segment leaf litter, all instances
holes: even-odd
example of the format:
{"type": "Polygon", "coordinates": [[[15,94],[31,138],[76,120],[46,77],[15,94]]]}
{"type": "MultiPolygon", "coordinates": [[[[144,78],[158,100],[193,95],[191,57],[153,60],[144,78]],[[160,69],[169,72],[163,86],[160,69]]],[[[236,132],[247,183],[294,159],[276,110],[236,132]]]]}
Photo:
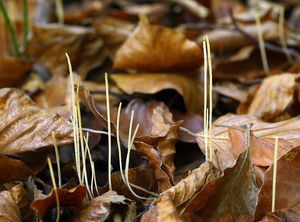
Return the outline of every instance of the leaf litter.
{"type": "Polygon", "coordinates": [[[55,1],[52,6],[48,1],[25,0],[21,2],[0,0],[0,41],[0,167],[0,221],[7,221],[179,221],[300,221],[299,194],[299,148],[300,144],[299,79],[299,28],[295,22],[299,16],[299,6],[291,1],[229,1],[177,0],[167,1],[107,0],[55,1]]]}

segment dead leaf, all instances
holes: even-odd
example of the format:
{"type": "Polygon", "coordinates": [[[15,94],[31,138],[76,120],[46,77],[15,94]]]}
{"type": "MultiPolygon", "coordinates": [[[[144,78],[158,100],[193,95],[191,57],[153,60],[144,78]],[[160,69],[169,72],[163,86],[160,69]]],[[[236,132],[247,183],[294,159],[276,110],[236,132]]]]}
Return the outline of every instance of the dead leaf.
{"type": "Polygon", "coordinates": [[[163,194],[158,200],[155,207],[149,210],[144,214],[143,215],[140,222],[181,222],[184,220],[181,220],[177,211],[177,210],[168,194],[163,194]]]}
{"type": "Polygon", "coordinates": [[[201,191],[194,196],[187,205],[184,212],[191,213],[196,213],[198,221],[252,221],[254,216],[258,191],[259,193],[259,185],[257,184],[253,166],[251,163],[248,152],[246,150],[238,159],[235,166],[232,168],[226,169],[223,176],[213,179],[204,185],[201,191]]]}
{"type": "MultiPolygon", "coordinates": [[[[59,188],[57,189],[60,205],[62,207],[69,207],[81,209],[83,206],[83,201],[86,197],[87,193],[86,187],[82,186],[78,186],[74,188],[69,190],[68,190],[64,188],[59,188]]],[[[50,194],[39,199],[35,199],[31,204],[31,208],[36,211],[38,212],[40,218],[43,220],[47,212],[51,209],[56,207],[56,198],[54,190],[52,190],[50,194]]]]}
{"type": "Polygon", "coordinates": [[[296,222],[300,220],[300,208],[299,210],[300,205],[298,204],[295,205],[295,206],[288,208],[281,209],[271,213],[269,213],[259,222],[282,222],[287,221],[292,222],[296,222]]]}
{"type": "Polygon", "coordinates": [[[72,217],[70,221],[73,222],[99,222],[106,221],[110,214],[110,211],[111,203],[122,203],[124,204],[125,197],[117,194],[115,191],[109,191],[95,198],[86,206],[81,210],[79,211],[78,215],[72,217]]]}
{"type": "Polygon", "coordinates": [[[11,56],[5,55],[0,55],[0,88],[6,87],[17,86],[21,81],[26,73],[30,70],[32,65],[32,61],[22,60],[11,56]]]}
{"type": "Polygon", "coordinates": [[[117,74],[110,76],[116,83],[119,88],[128,94],[139,93],[149,94],[153,94],[166,89],[172,89],[176,91],[183,97],[185,104],[187,110],[191,113],[201,113],[203,110],[203,90],[200,82],[192,78],[185,76],[181,74],[167,74],[163,73],[157,74],[149,74],[148,73],[144,74],[129,75],[121,74],[117,74]]]}
{"type": "Polygon", "coordinates": [[[20,90],[12,88],[5,88],[0,90],[0,107],[1,105],[0,115],[2,120],[0,124],[1,133],[0,135],[1,139],[0,144],[2,154],[18,154],[30,151],[34,151],[38,149],[53,146],[52,132],[54,132],[56,136],[58,145],[68,144],[73,142],[72,135],[72,128],[71,123],[57,114],[52,114],[40,109],[31,99],[20,90]]]}
{"type": "Polygon", "coordinates": [[[164,195],[168,195],[170,200],[171,200],[175,207],[177,207],[185,203],[192,198],[195,193],[202,189],[203,186],[207,181],[209,174],[211,174],[213,169],[211,164],[208,162],[206,162],[202,164],[197,168],[191,171],[187,177],[183,179],[174,186],[162,193],[162,198],[164,195]]]}
{"type": "Polygon", "coordinates": [[[63,26],[55,24],[49,24],[45,25],[35,25],[33,28],[33,37],[28,48],[27,54],[37,59],[36,62],[44,64],[49,69],[53,75],[57,75],[66,76],[68,72],[68,65],[65,56],[66,51],[71,58],[73,69],[77,72],[84,78],[89,71],[102,63],[103,57],[103,42],[101,38],[99,38],[93,29],[76,26],[63,26]]]}
{"type": "Polygon", "coordinates": [[[150,25],[146,18],[142,17],[137,27],[132,34],[121,47],[116,54],[114,64],[114,68],[123,69],[132,69],[147,72],[173,72],[193,70],[199,67],[203,63],[201,48],[194,42],[189,40],[181,33],[175,32],[174,30],[167,28],[158,26],[150,25]]]}
{"type": "MultiPolygon", "coordinates": [[[[280,210],[280,209],[289,208],[299,203],[300,196],[299,192],[300,186],[300,179],[299,181],[300,173],[300,147],[291,150],[280,158],[277,162],[277,169],[276,192],[276,200],[275,209],[280,210]]],[[[255,216],[256,221],[263,218],[266,213],[271,212],[272,191],[273,171],[273,165],[271,165],[265,173],[263,180],[263,185],[259,193],[255,216]]]]}
{"type": "MultiPolygon", "coordinates": [[[[245,46],[253,44],[253,41],[238,31],[230,29],[225,30],[223,29],[216,29],[207,33],[206,34],[211,44],[212,50],[222,52],[229,51],[245,46]]],[[[278,33],[278,24],[273,21],[266,21],[261,24],[261,28],[263,36],[264,41],[268,41],[275,40],[279,38],[278,33]]],[[[239,26],[242,31],[247,33],[255,39],[257,39],[257,28],[255,22],[254,24],[240,25],[239,26]]],[[[203,40],[203,35],[198,40],[199,42],[203,40]]]]}
{"type": "Polygon", "coordinates": [[[242,103],[247,101],[248,93],[242,85],[237,84],[230,82],[223,82],[223,83],[215,85],[214,84],[213,90],[222,95],[227,97],[232,98],[242,103]]]}
{"type": "Polygon", "coordinates": [[[15,181],[18,180],[26,180],[30,175],[34,175],[32,171],[23,161],[10,158],[5,155],[0,155],[0,168],[2,172],[0,175],[0,184],[2,184],[15,181]]]}
{"type": "Polygon", "coordinates": [[[287,73],[278,75],[274,76],[271,76],[264,79],[260,87],[256,93],[246,113],[247,114],[255,116],[266,121],[270,121],[284,112],[287,108],[294,101],[294,97],[297,87],[296,87],[298,83],[296,81],[299,76],[294,74],[287,73]]]}
{"type": "Polygon", "coordinates": [[[19,222],[23,221],[28,222],[32,221],[33,217],[33,211],[31,211],[30,206],[30,199],[24,188],[22,184],[18,184],[8,191],[4,191],[0,192],[0,220],[4,222],[19,222]]]}
{"type": "MultiPolygon", "coordinates": [[[[254,136],[263,139],[256,145],[261,146],[263,142],[263,149],[266,149],[266,142],[269,141],[267,146],[269,150],[274,142],[274,139],[277,135],[284,143],[282,144],[288,144],[288,147],[282,147],[282,151],[286,150],[287,151],[292,148],[298,146],[300,141],[299,139],[300,131],[299,127],[300,121],[299,117],[296,117],[289,120],[275,123],[270,123],[264,122],[252,116],[246,115],[238,115],[228,114],[223,116],[216,120],[213,124],[214,126],[212,132],[212,147],[216,154],[217,155],[213,155],[213,162],[214,166],[223,170],[229,167],[232,167],[237,157],[230,142],[228,132],[228,128],[233,127],[233,128],[249,124],[253,124],[251,130],[254,136]]],[[[203,153],[205,153],[204,138],[203,132],[198,134],[197,141],[203,153]]],[[[242,144],[245,144],[245,138],[247,137],[243,137],[244,141],[236,141],[237,144],[239,142],[239,147],[242,147],[242,144]]],[[[263,166],[270,162],[270,153],[268,160],[263,162],[263,166]]],[[[266,150],[264,150],[264,152],[269,152],[266,150]]]]}

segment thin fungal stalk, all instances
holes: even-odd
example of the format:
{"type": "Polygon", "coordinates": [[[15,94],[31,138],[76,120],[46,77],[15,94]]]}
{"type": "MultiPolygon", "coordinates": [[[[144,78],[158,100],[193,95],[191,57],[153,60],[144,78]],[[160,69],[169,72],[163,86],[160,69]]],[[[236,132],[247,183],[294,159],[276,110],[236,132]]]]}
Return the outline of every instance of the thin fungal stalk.
{"type": "Polygon", "coordinates": [[[58,20],[59,24],[63,25],[64,23],[64,16],[63,1],[61,0],[55,0],[56,12],[56,13],[58,20]]]}
{"type": "Polygon", "coordinates": [[[109,190],[112,191],[112,185],[111,174],[112,170],[111,159],[112,152],[111,151],[111,127],[110,110],[109,92],[108,77],[107,73],[105,73],[105,81],[106,97],[107,113],[107,117],[108,135],[108,178],[109,190]]]}
{"type": "Polygon", "coordinates": [[[206,38],[207,54],[209,79],[209,161],[212,161],[212,152],[213,148],[212,147],[212,108],[213,110],[212,105],[212,90],[213,82],[212,69],[211,56],[210,49],[210,45],[209,40],[207,36],[205,36],[206,38]]]}
{"type": "Polygon", "coordinates": [[[57,189],[54,173],[51,161],[49,157],[48,156],[47,160],[49,168],[51,179],[52,182],[55,195],[56,203],[56,222],[59,222],[60,218],[60,203],[57,189]]]}
{"type": "Polygon", "coordinates": [[[57,145],[56,136],[55,138],[55,134],[53,131],[52,136],[52,137],[54,145],[56,160],[57,165],[58,177],[58,184],[60,188],[62,185],[61,174],[60,159],[59,153],[57,145]]]}
{"type": "Polygon", "coordinates": [[[204,36],[203,42],[203,46],[204,62],[204,97],[204,110],[203,114],[204,126],[204,136],[205,156],[207,162],[208,160],[208,144],[207,135],[208,137],[207,130],[207,95],[207,53],[206,40],[204,36]]]}
{"type": "Polygon", "coordinates": [[[271,209],[273,213],[275,211],[276,195],[276,188],[277,172],[277,166],[278,150],[278,137],[275,138],[274,156],[273,173],[272,190],[272,209],[271,209]]]}
{"type": "Polygon", "coordinates": [[[260,18],[259,17],[258,12],[255,11],[255,16],[256,24],[257,34],[259,46],[261,57],[263,65],[264,70],[267,75],[271,74],[270,73],[267,57],[266,53],[264,40],[263,38],[263,34],[261,28],[260,18]]]}
{"type": "Polygon", "coordinates": [[[79,130],[78,123],[78,118],[76,102],[76,98],[74,88],[74,79],[71,62],[69,57],[67,53],[65,54],[67,59],[69,69],[71,86],[71,96],[72,104],[71,102],[72,112],[72,119],[73,131],[74,143],[75,161],[76,169],[78,177],[79,183],[82,184],[81,178],[80,153],[79,133],[78,130],[79,130]]]}
{"type": "Polygon", "coordinates": [[[289,52],[286,41],[284,33],[284,17],[285,19],[284,12],[284,7],[280,6],[279,9],[279,27],[278,25],[279,31],[279,35],[280,43],[282,47],[284,53],[287,58],[289,63],[292,64],[293,64],[293,59],[289,52]]]}

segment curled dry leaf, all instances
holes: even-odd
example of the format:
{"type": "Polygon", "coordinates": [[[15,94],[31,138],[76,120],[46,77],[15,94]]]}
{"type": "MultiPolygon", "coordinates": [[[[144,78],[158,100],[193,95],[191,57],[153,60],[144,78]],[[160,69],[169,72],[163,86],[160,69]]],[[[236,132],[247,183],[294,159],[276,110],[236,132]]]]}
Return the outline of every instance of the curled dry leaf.
{"type": "Polygon", "coordinates": [[[223,176],[213,179],[204,185],[201,191],[196,194],[189,202],[185,208],[185,213],[193,213],[197,215],[197,221],[253,221],[259,188],[260,188],[256,180],[256,177],[253,165],[251,163],[248,152],[246,150],[238,159],[235,166],[232,168],[226,169],[223,176]]]}
{"type": "Polygon", "coordinates": [[[0,55],[0,88],[7,87],[15,86],[18,85],[24,76],[25,73],[29,71],[32,65],[32,61],[22,60],[11,56],[5,55],[0,55]]]}
{"type": "Polygon", "coordinates": [[[0,184],[2,184],[19,180],[26,180],[30,175],[34,175],[32,171],[23,161],[10,158],[5,155],[0,155],[0,167],[1,171],[0,178],[0,184]]]}
{"type": "MultiPolygon", "coordinates": [[[[280,210],[280,209],[291,208],[295,207],[296,204],[299,204],[300,195],[299,191],[300,187],[300,147],[291,150],[280,158],[277,162],[277,167],[276,198],[275,209],[280,210]]],[[[263,185],[259,193],[255,216],[256,220],[262,219],[266,213],[271,212],[272,200],[272,192],[273,170],[273,165],[271,165],[265,173],[263,180],[263,185]]]]}
{"type": "Polygon", "coordinates": [[[99,222],[106,221],[110,214],[110,208],[112,203],[117,203],[117,204],[121,203],[124,204],[125,198],[124,196],[119,195],[114,191],[109,191],[95,198],[87,205],[81,210],[79,211],[78,215],[75,216],[69,221],[74,222],[99,222]]]}
{"type": "MultiPolygon", "coordinates": [[[[206,34],[210,40],[212,50],[217,51],[222,51],[220,52],[228,51],[242,47],[248,45],[254,44],[254,42],[239,31],[230,29],[226,30],[222,29],[216,29],[207,33],[206,34]]],[[[279,35],[278,34],[278,24],[273,21],[266,21],[261,24],[261,28],[263,36],[264,41],[269,41],[278,39],[279,35]]],[[[251,36],[255,39],[257,39],[257,27],[255,23],[254,24],[240,25],[240,29],[244,32],[251,36]]],[[[199,42],[203,40],[203,36],[199,37],[199,42]]]]}
{"type": "MultiPolygon", "coordinates": [[[[214,166],[223,170],[234,165],[237,155],[244,149],[242,144],[246,144],[246,136],[240,136],[243,134],[233,134],[236,136],[240,135],[239,139],[245,138],[241,141],[233,141],[236,150],[234,151],[229,138],[228,132],[228,128],[238,128],[243,125],[253,124],[251,131],[255,137],[259,138],[259,140],[252,138],[254,145],[249,148],[254,150],[249,152],[255,152],[255,148],[259,148],[260,152],[269,153],[267,158],[261,157],[257,155],[252,156],[252,158],[258,158],[254,162],[259,165],[268,166],[271,162],[271,155],[270,150],[276,136],[280,137],[280,149],[279,153],[283,154],[293,147],[300,145],[300,130],[299,128],[300,120],[299,116],[292,119],[275,123],[270,123],[264,122],[252,116],[246,115],[237,115],[229,114],[224,116],[223,116],[216,120],[213,125],[212,136],[212,148],[217,153],[213,157],[213,162],[214,166]]],[[[197,141],[203,153],[205,153],[204,138],[203,132],[198,134],[197,141]]],[[[229,132],[233,133],[236,131],[231,131],[229,132]]],[[[244,133],[246,135],[245,130],[244,133]]]]}
{"type": "Polygon", "coordinates": [[[248,109],[245,113],[251,115],[255,116],[266,121],[270,121],[284,112],[287,108],[293,102],[295,93],[297,88],[297,84],[296,80],[300,77],[298,75],[287,73],[278,75],[265,78],[260,87],[256,93],[248,109]]]}
{"type": "Polygon", "coordinates": [[[300,205],[298,204],[292,207],[278,210],[274,211],[276,212],[268,213],[262,220],[261,218],[260,222],[284,222],[282,221],[295,222],[300,221],[300,205]]]}
{"type": "Polygon", "coordinates": [[[84,78],[88,71],[96,67],[102,63],[103,53],[103,42],[101,38],[99,38],[93,29],[76,26],[63,26],[55,24],[49,25],[37,25],[33,27],[33,37],[28,48],[27,54],[35,58],[37,62],[44,64],[52,73],[54,75],[60,75],[65,76],[68,72],[68,65],[66,61],[65,54],[67,52],[71,59],[73,68],[84,78]]]}
{"type": "Polygon", "coordinates": [[[168,194],[164,194],[157,200],[155,208],[153,208],[149,210],[144,214],[143,215],[141,219],[141,222],[179,222],[183,221],[179,216],[177,210],[168,194]]]}
{"type": "Polygon", "coordinates": [[[31,211],[30,206],[30,200],[29,196],[24,188],[22,184],[18,184],[8,191],[4,191],[0,192],[0,220],[4,222],[19,222],[23,221],[27,222],[32,221],[33,217],[33,211],[31,211]]]}
{"type": "Polygon", "coordinates": [[[38,149],[53,146],[52,133],[55,133],[58,145],[62,145],[72,143],[73,140],[72,135],[72,127],[70,122],[57,114],[52,114],[40,109],[31,99],[20,90],[12,88],[5,88],[0,90],[0,104],[1,108],[0,112],[0,116],[2,120],[0,123],[0,148],[2,154],[18,154],[31,151],[34,151],[38,149]]]}
{"type": "MultiPolygon", "coordinates": [[[[82,186],[78,186],[74,188],[69,190],[62,188],[58,188],[57,191],[60,204],[61,207],[82,209],[83,205],[83,201],[86,197],[87,193],[86,187],[82,186]]],[[[37,199],[34,200],[31,204],[31,208],[36,211],[38,212],[40,218],[43,220],[47,212],[52,209],[56,207],[56,198],[54,190],[52,190],[50,194],[41,198],[37,199]]]]}
{"type": "Polygon", "coordinates": [[[137,27],[132,34],[121,47],[117,52],[114,63],[114,68],[125,69],[132,69],[147,72],[174,72],[192,70],[198,68],[201,64],[203,60],[202,57],[202,52],[199,46],[194,42],[187,39],[183,34],[168,28],[152,25],[150,25],[146,18],[142,17],[137,27]]]}
{"type": "MultiPolygon", "coordinates": [[[[153,169],[147,165],[143,166],[139,166],[134,168],[130,168],[128,171],[128,181],[132,184],[136,185],[145,189],[149,191],[156,192],[157,190],[157,182],[156,182],[153,169]]],[[[132,195],[131,191],[128,188],[127,184],[124,183],[121,176],[120,172],[116,172],[112,174],[112,184],[113,190],[117,192],[117,193],[121,193],[127,198],[128,198],[135,201],[136,197],[132,195]]],[[[150,194],[139,190],[132,187],[132,188],[138,195],[146,197],[150,194]]]]}
{"type": "Polygon", "coordinates": [[[191,198],[192,198],[195,193],[202,189],[203,185],[207,182],[208,176],[212,173],[213,169],[212,165],[208,162],[205,162],[191,172],[190,173],[187,177],[183,179],[174,186],[163,192],[162,197],[166,195],[170,197],[169,198],[176,207],[177,207],[185,203],[191,198]]]}
{"type": "Polygon", "coordinates": [[[187,110],[191,113],[201,113],[203,109],[203,89],[200,82],[192,78],[185,76],[181,74],[167,74],[163,73],[155,74],[144,73],[142,74],[131,75],[121,74],[116,74],[111,77],[116,83],[119,88],[128,94],[139,93],[149,94],[153,94],[166,89],[172,89],[176,91],[183,97],[185,104],[187,110]]]}

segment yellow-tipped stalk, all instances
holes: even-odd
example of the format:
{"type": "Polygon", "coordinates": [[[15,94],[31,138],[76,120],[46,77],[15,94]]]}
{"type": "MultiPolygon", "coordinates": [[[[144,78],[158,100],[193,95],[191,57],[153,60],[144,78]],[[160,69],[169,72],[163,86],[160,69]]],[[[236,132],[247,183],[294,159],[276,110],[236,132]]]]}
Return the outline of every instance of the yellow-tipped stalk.
{"type": "Polygon", "coordinates": [[[203,46],[204,64],[204,111],[203,115],[204,127],[203,126],[204,132],[204,136],[205,156],[207,162],[208,160],[208,144],[207,135],[208,137],[207,130],[207,53],[206,40],[204,37],[203,42],[203,46]]]}
{"type": "Polygon", "coordinates": [[[56,214],[57,212],[56,217],[56,222],[59,222],[60,216],[60,203],[57,189],[54,173],[51,161],[49,157],[47,158],[50,174],[52,182],[55,195],[56,201],[56,205],[57,209],[56,214]]]}
{"type": "Polygon", "coordinates": [[[56,140],[54,131],[52,134],[53,144],[54,142],[55,153],[57,165],[58,177],[58,182],[60,188],[62,185],[61,174],[60,159],[59,153],[56,140]]]}
{"type": "Polygon", "coordinates": [[[276,194],[276,188],[277,172],[277,166],[278,150],[278,137],[275,138],[274,155],[273,172],[272,194],[272,209],[271,209],[273,213],[275,210],[276,194]]]}
{"type": "Polygon", "coordinates": [[[112,152],[111,154],[111,127],[110,110],[109,92],[108,77],[107,73],[105,73],[105,81],[106,97],[107,113],[107,117],[108,135],[108,182],[110,191],[112,191],[112,187],[111,174],[112,170],[111,159],[112,152]]]}

